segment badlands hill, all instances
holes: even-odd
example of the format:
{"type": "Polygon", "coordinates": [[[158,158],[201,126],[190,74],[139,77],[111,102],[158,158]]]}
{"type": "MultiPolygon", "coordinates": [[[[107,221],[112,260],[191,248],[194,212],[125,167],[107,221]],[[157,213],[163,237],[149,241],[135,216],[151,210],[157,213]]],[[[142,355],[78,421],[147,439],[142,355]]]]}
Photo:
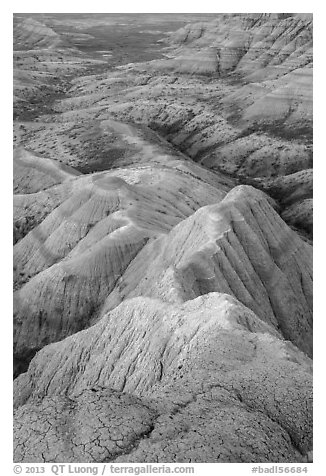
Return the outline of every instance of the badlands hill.
{"type": "Polygon", "coordinates": [[[46,48],[58,48],[67,46],[60,36],[52,29],[32,18],[27,18],[14,24],[14,32],[13,36],[14,40],[14,50],[24,50],[46,48]]]}
{"type": "Polygon", "coordinates": [[[55,160],[59,157],[69,165],[78,166],[95,156],[100,164],[108,155],[113,158],[121,156],[121,149],[115,139],[115,132],[108,134],[107,127],[102,127],[103,121],[114,118],[121,122],[138,123],[149,127],[167,140],[176,149],[209,168],[239,179],[240,183],[248,183],[264,190],[280,202],[282,216],[306,237],[312,238],[312,176],[310,172],[312,165],[312,20],[308,15],[241,15],[223,15],[209,23],[192,24],[170,36],[169,45],[165,49],[167,58],[143,63],[124,65],[113,71],[81,76],[70,79],[70,88],[65,98],[54,102],[46,121],[38,120],[38,125],[16,122],[15,135],[19,144],[55,160]],[[306,183],[304,195],[301,190],[303,175],[306,183]],[[210,58],[205,59],[207,50],[210,58]],[[281,185],[282,193],[277,193],[281,185]]]}
{"type": "Polygon", "coordinates": [[[14,67],[13,71],[14,81],[14,118],[33,119],[38,115],[49,111],[49,104],[52,96],[59,97],[65,90],[65,81],[72,75],[76,75],[76,71],[83,71],[90,67],[103,64],[100,59],[88,58],[70,44],[66,38],[44,24],[33,18],[14,18],[13,46],[14,52],[14,67]]]}
{"type": "MultiPolygon", "coordinates": [[[[87,234],[65,258],[30,279],[16,295],[16,351],[18,356],[29,356],[37,348],[73,333],[71,337],[44,347],[32,360],[27,371],[15,379],[17,461],[209,461],[213,462],[260,461],[285,461],[304,461],[311,448],[311,364],[312,324],[311,247],[300,239],[277,215],[266,196],[252,188],[236,187],[217,204],[205,206],[167,232],[156,224],[158,236],[147,237],[145,225],[155,231],[155,213],[145,209],[129,211],[129,223],[120,212],[111,213],[111,231],[108,235],[108,218],[93,226],[94,234],[87,234]],[[108,411],[103,429],[101,404],[113,408],[132,426],[135,412],[138,436],[131,430],[118,437],[113,431],[108,411]],[[75,436],[67,442],[62,436],[63,429],[75,436]],[[46,434],[45,442],[38,445],[40,432],[46,434]],[[113,224],[114,214],[121,222],[113,224]],[[86,413],[86,422],[80,417],[86,413]]],[[[102,182],[109,187],[112,195],[113,181],[102,182]]],[[[75,226],[73,219],[65,221],[66,235],[68,222],[75,226]]]]}
{"type": "Polygon", "coordinates": [[[281,14],[230,14],[188,25],[168,35],[162,47],[165,57],[141,63],[133,62],[116,68],[61,41],[60,19],[25,19],[15,25],[14,80],[15,99],[14,146],[14,461],[22,462],[311,462],[312,442],[312,21],[309,15],[281,14]]]}
{"type": "MultiPolygon", "coordinates": [[[[167,233],[178,223],[202,206],[220,201],[232,186],[232,181],[207,171],[195,164],[172,157],[157,154],[156,158],[160,163],[150,163],[82,176],[69,178],[60,185],[33,194],[34,201],[39,202],[40,214],[44,206],[43,200],[38,201],[38,195],[48,196],[48,215],[38,225],[33,227],[14,247],[15,289],[23,286],[15,295],[16,354],[20,362],[24,355],[37,350],[47,343],[79,330],[90,323],[119,278],[135,256],[149,239],[167,233]],[[53,327],[54,312],[63,323],[53,327]],[[62,202],[51,201],[52,197],[62,202]]],[[[28,222],[30,197],[19,195],[15,215],[17,222],[24,223],[24,217],[28,222]]]]}
{"type": "Polygon", "coordinates": [[[13,170],[14,182],[14,193],[32,193],[45,189],[81,174],[74,169],[70,167],[53,160],[40,157],[26,151],[26,150],[17,148],[14,152],[14,166],[13,170]]]}

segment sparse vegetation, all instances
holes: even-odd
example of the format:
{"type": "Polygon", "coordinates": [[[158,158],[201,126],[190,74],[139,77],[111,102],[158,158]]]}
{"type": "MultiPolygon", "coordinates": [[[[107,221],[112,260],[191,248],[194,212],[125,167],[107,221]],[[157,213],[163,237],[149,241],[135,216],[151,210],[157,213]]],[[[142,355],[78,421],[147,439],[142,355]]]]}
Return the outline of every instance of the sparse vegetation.
{"type": "Polygon", "coordinates": [[[20,13],[14,20],[15,109],[14,134],[14,395],[15,399],[14,462],[191,462],[305,462],[312,459],[312,375],[312,135],[311,110],[312,20],[304,14],[209,14],[206,22],[191,24],[170,35],[170,47],[162,49],[166,32],[188,22],[187,14],[33,14],[31,19],[20,13]]]}

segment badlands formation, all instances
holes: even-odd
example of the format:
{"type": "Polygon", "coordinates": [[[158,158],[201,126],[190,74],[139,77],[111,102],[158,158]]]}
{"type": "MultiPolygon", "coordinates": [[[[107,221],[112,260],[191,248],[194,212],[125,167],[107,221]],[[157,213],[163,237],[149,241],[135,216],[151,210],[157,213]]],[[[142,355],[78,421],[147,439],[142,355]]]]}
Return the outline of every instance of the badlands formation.
{"type": "Polygon", "coordinates": [[[99,41],[86,23],[93,21],[99,31],[115,28],[111,18],[17,17],[14,28],[14,462],[292,462],[311,462],[312,453],[312,17],[307,14],[217,14],[198,22],[198,18],[161,38],[159,14],[128,24],[140,36],[146,27],[159,42],[161,57],[140,62],[130,56],[125,64],[115,57],[115,45],[106,45],[113,58],[87,53],[77,45],[99,41]]]}

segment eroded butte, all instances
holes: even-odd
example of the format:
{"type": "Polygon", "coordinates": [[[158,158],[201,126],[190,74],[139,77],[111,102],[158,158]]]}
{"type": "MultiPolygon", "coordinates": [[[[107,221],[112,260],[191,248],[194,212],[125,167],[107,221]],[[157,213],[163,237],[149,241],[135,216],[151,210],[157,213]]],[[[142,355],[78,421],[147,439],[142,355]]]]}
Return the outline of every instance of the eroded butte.
{"type": "Polygon", "coordinates": [[[167,14],[119,15],[20,14],[14,17],[14,461],[26,463],[57,462],[225,462],[310,462],[312,457],[312,14],[231,14],[171,16],[167,14]]]}

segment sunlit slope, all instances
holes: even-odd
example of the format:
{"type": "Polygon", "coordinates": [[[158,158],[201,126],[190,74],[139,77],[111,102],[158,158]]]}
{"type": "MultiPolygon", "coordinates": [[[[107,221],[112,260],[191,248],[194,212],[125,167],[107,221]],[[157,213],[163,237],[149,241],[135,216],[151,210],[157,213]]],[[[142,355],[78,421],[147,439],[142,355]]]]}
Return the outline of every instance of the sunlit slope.
{"type": "Polygon", "coordinates": [[[47,159],[43,157],[39,157],[21,148],[19,148],[14,151],[14,166],[13,170],[14,184],[14,193],[24,194],[29,193],[34,193],[70,179],[76,176],[80,175],[80,173],[74,169],[65,165],[60,164],[60,162],[47,159]]]}
{"type": "Polygon", "coordinates": [[[310,354],[312,349],[312,247],[300,239],[283,221],[269,203],[268,197],[259,191],[247,186],[235,187],[219,204],[201,208],[190,217],[173,228],[170,233],[147,245],[132,262],[106,303],[107,308],[115,307],[117,303],[129,297],[140,296],[153,296],[171,302],[181,302],[209,292],[217,291],[232,295],[252,310],[264,321],[280,330],[286,339],[292,340],[298,347],[310,354]],[[149,262],[153,264],[149,267],[145,266],[149,262]]]}
{"type": "Polygon", "coordinates": [[[167,233],[178,223],[202,206],[221,201],[230,188],[224,179],[189,162],[172,159],[173,166],[146,165],[78,177],[57,187],[70,187],[70,192],[46,217],[14,246],[15,288],[21,288],[15,295],[15,344],[18,354],[40,348],[45,344],[62,338],[86,326],[90,323],[124,271],[146,242],[167,233]]]}

